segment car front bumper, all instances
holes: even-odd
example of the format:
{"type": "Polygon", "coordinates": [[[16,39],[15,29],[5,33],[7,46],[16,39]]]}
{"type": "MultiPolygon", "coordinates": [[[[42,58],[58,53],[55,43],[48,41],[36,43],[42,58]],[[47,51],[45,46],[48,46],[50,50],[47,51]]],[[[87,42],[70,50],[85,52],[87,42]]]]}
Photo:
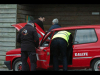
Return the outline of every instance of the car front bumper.
{"type": "Polygon", "coordinates": [[[11,62],[12,61],[4,61],[4,63],[7,67],[10,71],[11,69],[11,64],[10,66],[11,62]]]}

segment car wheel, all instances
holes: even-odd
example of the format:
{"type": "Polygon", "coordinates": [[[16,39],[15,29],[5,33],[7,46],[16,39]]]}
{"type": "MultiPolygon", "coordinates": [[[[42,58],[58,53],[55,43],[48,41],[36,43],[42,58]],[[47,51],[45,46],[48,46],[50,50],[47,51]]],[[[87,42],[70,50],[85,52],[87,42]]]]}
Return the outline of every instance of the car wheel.
{"type": "Polygon", "coordinates": [[[92,71],[100,71],[100,59],[95,59],[92,63],[91,65],[92,71]]]}
{"type": "Polygon", "coordinates": [[[22,65],[21,58],[17,58],[13,63],[13,71],[22,71],[22,65]]]}

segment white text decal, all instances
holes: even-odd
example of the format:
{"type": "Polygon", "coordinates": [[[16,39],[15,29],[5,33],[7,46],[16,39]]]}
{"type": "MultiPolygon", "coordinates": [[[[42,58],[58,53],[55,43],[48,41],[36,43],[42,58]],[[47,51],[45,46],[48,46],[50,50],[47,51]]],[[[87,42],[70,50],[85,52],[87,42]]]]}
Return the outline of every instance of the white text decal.
{"type": "Polygon", "coordinates": [[[88,53],[86,52],[84,53],[75,53],[75,56],[88,56],[88,53]]]}

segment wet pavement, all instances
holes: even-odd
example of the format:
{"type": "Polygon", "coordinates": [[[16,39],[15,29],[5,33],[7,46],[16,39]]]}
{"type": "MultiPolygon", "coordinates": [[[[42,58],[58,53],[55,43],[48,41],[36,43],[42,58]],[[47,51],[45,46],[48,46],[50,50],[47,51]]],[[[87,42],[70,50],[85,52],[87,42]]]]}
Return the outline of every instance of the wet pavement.
{"type": "MultiPolygon", "coordinates": [[[[67,70],[70,71],[93,71],[90,69],[74,69],[72,70],[67,70]]],[[[9,70],[6,68],[0,68],[0,71],[12,71],[14,70],[9,70]]],[[[42,71],[53,71],[51,70],[39,70],[42,71]]],[[[63,71],[63,69],[59,69],[59,71],[63,71]]]]}

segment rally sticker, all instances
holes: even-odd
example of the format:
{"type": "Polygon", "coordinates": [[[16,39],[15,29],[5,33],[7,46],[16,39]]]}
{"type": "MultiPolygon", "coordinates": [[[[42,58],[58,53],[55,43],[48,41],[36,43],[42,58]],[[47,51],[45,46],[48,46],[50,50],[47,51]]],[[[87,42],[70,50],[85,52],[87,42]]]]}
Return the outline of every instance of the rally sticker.
{"type": "Polygon", "coordinates": [[[86,52],[84,53],[75,53],[75,56],[88,56],[88,53],[86,52]]]}

